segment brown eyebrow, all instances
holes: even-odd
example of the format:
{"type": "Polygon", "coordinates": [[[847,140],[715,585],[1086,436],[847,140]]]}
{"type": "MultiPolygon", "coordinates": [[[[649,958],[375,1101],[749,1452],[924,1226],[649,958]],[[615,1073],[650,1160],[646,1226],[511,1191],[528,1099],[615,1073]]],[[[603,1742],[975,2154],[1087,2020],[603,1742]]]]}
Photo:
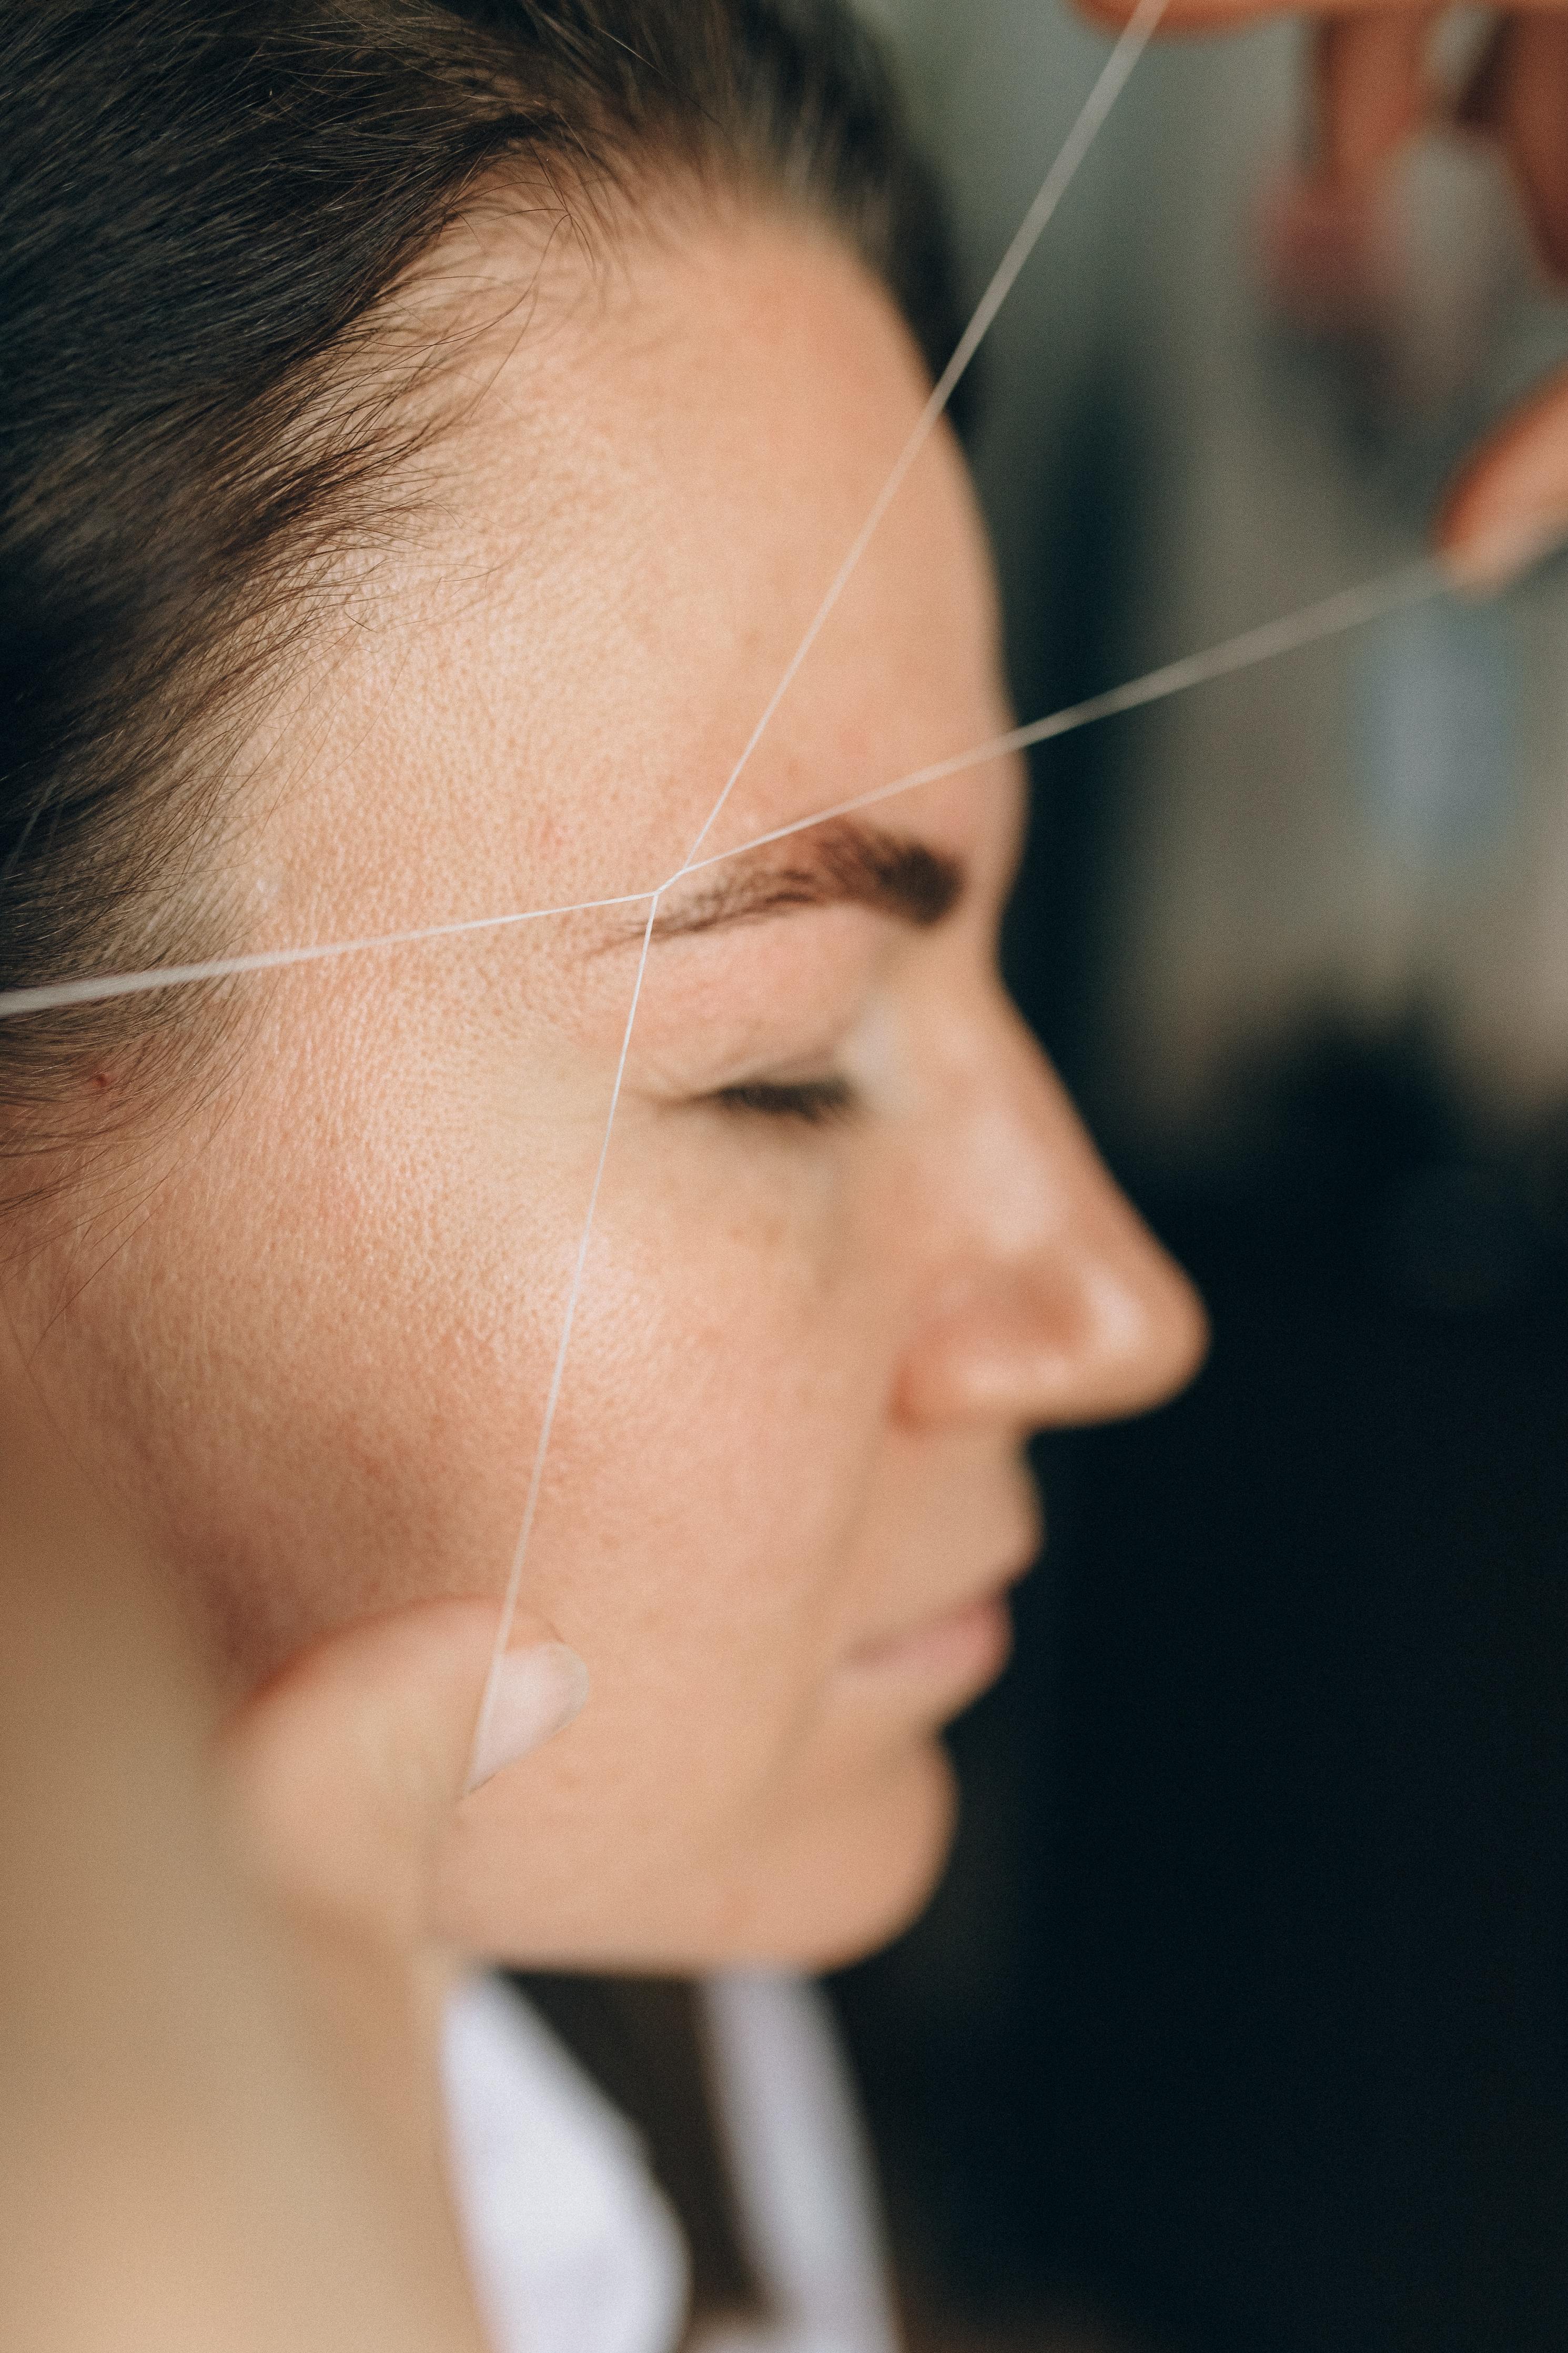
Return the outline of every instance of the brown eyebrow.
{"type": "Polygon", "coordinates": [[[845,903],[864,905],[918,929],[936,925],[958,904],[966,881],[962,862],[907,836],[899,836],[843,818],[795,837],[771,855],[756,852],[718,871],[700,891],[658,914],[651,936],[656,940],[689,936],[795,911],[845,903]]]}

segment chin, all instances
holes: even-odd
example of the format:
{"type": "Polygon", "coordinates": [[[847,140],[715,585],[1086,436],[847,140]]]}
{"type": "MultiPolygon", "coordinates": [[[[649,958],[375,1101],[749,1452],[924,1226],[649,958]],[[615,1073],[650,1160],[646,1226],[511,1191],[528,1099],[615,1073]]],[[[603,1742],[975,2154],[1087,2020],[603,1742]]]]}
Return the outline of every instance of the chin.
{"type": "Polygon", "coordinates": [[[936,1885],[950,1847],[956,1813],[955,1785],[944,1748],[933,1736],[903,1747],[898,1757],[792,1814],[786,1825],[760,1825],[716,1866],[693,1861],[689,1876],[662,1866],[656,1879],[552,1873],[543,1853],[475,1814],[459,1838],[438,1907],[442,1932],[458,1950],[493,1964],[570,1970],[693,1975],[726,1968],[774,1967],[815,1972],[844,1965],[893,1939],[919,1915],[936,1885]],[[520,1920],[514,1892],[522,1883],[529,1900],[520,1920]],[[497,1868],[501,1847],[511,1849],[504,1871],[497,1868]]]}
{"type": "Polygon", "coordinates": [[[695,1966],[774,1966],[817,1972],[850,1965],[894,1939],[920,1915],[936,1888],[950,1852],[957,1813],[956,1784],[945,1749],[933,1738],[910,1752],[893,1774],[825,1820],[816,1820],[771,1852],[766,1871],[751,1874],[732,1919],[695,1966]]]}

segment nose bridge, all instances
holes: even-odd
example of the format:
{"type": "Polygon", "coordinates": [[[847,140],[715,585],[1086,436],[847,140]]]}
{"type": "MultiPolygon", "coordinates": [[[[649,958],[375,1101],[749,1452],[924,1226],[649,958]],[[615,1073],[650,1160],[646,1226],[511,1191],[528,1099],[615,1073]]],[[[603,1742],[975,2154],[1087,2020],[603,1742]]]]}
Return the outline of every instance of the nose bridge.
{"type": "Polygon", "coordinates": [[[1057,1076],[1012,1008],[1005,1005],[993,1049],[955,1090],[955,1147],[948,1163],[951,1251],[942,1303],[929,1326],[925,1367],[913,1385],[935,1409],[945,1414],[1000,1416],[1038,1425],[1095,1419],[1140,1409],[1169,1394],[1192,1374],[1206,1345],[1206,1324],[1195,1293],[1113,1182],[1057,1076]]]}
{"type": "Polygon", "coordinates": [[[1022,1263],[1042,1251],[1058,1250],[1074,1229],[1095,1229],[1110,1210],[1131,1214],[1111,1181],[1058,1077],[1012,1007],[1002,1009],[1004,1031],[987,1082],[975,1089],[964,1153],[971,1165],[970,1202],[978,1246],[998,1261],[1022,1263]]]}

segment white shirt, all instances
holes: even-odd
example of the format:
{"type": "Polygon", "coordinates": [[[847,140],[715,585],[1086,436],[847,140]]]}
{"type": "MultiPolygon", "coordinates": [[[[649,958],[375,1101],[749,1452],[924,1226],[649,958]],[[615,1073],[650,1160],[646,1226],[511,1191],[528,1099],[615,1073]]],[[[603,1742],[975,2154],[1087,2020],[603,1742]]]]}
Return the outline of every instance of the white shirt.
{"type": "MultiPolygon", "coordinates": [[[[526,2003],[497,1978],[473,1978],[448,2002],[444,2060],[453,2180],[479,2304],[497,2353],[671,2353],[684,2328],[688,2289],[686,2254],[672,2211],[649,2174],[638,2137],[526,2003]]],[[[873,2189],[857,2109],[822,1995],[802,1980],[768,1973],[718,1978],[703,1988],[721,2114],[750,2253],[771,2305],[768,2322],[723,2327],[707,2340],[712,2353],[898,2353],[873,2189]]]]}

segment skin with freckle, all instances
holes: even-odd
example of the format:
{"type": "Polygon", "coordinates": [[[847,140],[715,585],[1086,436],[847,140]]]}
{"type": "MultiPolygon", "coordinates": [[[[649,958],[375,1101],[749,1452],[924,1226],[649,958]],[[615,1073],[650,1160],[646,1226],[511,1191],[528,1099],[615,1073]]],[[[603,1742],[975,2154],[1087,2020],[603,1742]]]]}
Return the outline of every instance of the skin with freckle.
{"type": "MultiPolygon", "coordinates": [[[[999,1669],[1006,1637],[995,1598],[1035,1551],[1037,1517],[1020,1449],[1032,1428],[1140,1409],[1180,1384],[1203,1345],[1193,1294],[1119,1198],[998,986],[994,936],[1020,835],[1020,777],[1002,764],[881,805],[874,837],[799,835],[779,849],[675,887],[649,956],[521,1598],[587,1661],[593,1697],[566,1734],[459,1810],[440,1865],[440,1929],[474,1951],[531,1960],[693,1967],[736,1956],[826,1962],[885,1936],[920,1904],[942,1859],[951,1803],[937,1728],[999,1669]]],[[[9,1302],[44,1394],[87,1472],[165,1563],[233,1697],[352,1620],[441,1595],[501,1597],[637,966],[638,911],[624,909],[291,970],[247,986],[231,1055],[202,1103],[40,1236],[9,1302]]],[[[468,355],[483,389],[437,446],[438,490],[403,551],[382,561],[266,738],[230,854],[259,948],[649,889],[679,864],[926,396],[922,368],[886,296],[826,237],[761,217],[689,222],[597,276],[555,249],[526,336],[468,355]]],[[[1005,729],[989,565],[957,446],[939,433],[915,468],[707,847],[719,850],[1005,729]]]]}

